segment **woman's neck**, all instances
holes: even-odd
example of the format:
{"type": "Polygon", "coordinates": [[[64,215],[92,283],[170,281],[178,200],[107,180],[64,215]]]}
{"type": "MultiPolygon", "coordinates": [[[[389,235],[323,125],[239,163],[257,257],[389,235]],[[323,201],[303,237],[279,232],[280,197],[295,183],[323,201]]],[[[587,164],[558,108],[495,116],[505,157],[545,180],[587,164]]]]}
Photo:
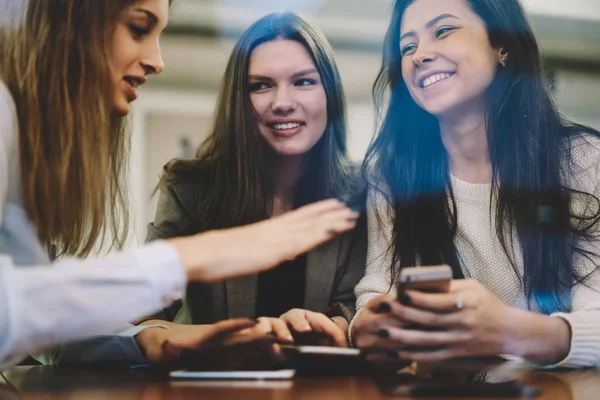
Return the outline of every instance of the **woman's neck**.
{"type": "Polygon", "coordinates": [[[277,160],[274,164],[275,168],[273,189],[274,193],[272,216],[276,216],[293,209],[297,185],[305,166],[303,157],[285,157],[277,160]]]}
{"type": "Polygon", "coordinates": [[[492,173],[486,131],[486,124],[482,113],[460,118],[439,118],[441,138],[449,157],[450,171],[455,177],[461,180],[472,183],[491,183],[492,173]]]}

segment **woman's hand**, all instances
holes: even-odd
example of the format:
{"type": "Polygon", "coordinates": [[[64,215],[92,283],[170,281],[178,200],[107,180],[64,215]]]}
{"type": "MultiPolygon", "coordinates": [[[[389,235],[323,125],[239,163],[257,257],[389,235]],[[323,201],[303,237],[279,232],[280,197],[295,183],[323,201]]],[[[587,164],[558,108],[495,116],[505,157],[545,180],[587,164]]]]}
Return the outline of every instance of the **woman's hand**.
{"type": "Polygon", "coordinates": [[[326,316],[324,314],[302,309],[293,309],[283,314],[280,318],[260,317],[256,326],[245,331],[261,335],[270,334],[274,335],[278,342],[285,344],[290,344],[296,342],[299,337],[310,335],[313,343],[323,345],[333,345],[343,347],[348,347],[344,331],[334,322],[326,316]]]}
{"type": "Polygon", "coordinates": [[[175,329],[169,330],[161,328],[148,328],[139,333],[136,337],[137,342],[144,350],[149,361],[153,364],[167,365],[181,361],[182,356],[188,356],[187,361],[197,356],[198,360],[210,361],[211,365],[217,361],[221,368],[239,367],[243,365],[248,365],[249,361],[254,355],[256,359],[262,358],[261,362],[277,363],[282,361],[282,356],[274,344],[274,337],[267,335],[241,333],[257,325],[255,321],[243,319],[232,319],[209,325],[178,325],[175,329]]]}
{"type": "Polygon", "coordinates": [[[280,317],[293,332],[295,336],[302,336],[309,339],[303,341],[310,343],[342,347],[348,347],[346,332],[331,319],[324,314],[303,309],[292,309],[284,314],[280,317]]]}
{"type": "MultiPolygon", "coordinates": [[[[473,356],[486,356],[508,354],[527,358],[531,361],[547,364],[559,362],[567,355],[570,339],[568,324],[564,320],[512,308],[501,301],[479,282],[472,280],[456,280],[451,283],[450,293],[432,294],[410,291],[400,295],[401,304],[388,297],[375,299],[366,312],[361,313],[354,326],[356,345],[368,351],[387,351],[387,357],[410,361],[438,361],[454,357],[473,356]]],[[[371,358],[380,359],[381,353],[371,358]]]]}
{"type": "Polygon", "coordinates": [[[213,282],[257,273],[294,258],[313,249],[337,235],[354,228],[359,214],[351,210],[343,203],[337,200],[331,199],[312,204],[274,218],[246,226],[206,232],[195,236],[168,240],[178,252],[189,279],[207,282],[213,282]]]}

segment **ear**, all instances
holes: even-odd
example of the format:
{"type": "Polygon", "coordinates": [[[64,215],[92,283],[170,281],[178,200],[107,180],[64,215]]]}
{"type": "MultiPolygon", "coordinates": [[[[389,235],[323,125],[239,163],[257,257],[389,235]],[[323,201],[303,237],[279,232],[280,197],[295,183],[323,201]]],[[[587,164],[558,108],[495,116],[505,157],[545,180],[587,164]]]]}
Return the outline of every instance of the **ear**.
{"type": "Polygon", "coordinates": [[[507,51],[502,47],[499,47],[501,48],[496,49],[496,59],[498,63],[504,67],[508,58],[509,55],[507,51]]]}

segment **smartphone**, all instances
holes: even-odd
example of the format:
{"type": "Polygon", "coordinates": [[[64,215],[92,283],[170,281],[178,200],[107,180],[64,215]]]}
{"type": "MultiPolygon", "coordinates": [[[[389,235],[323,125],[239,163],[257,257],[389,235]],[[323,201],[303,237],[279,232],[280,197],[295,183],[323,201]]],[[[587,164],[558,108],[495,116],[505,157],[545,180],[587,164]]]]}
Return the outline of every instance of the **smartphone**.
{"type": "Polygon", "coordinates": [[[444,293],[449,291],[449,287],[453,276],[451,268],[447,265],[442,265],[438,266],[433,266],[406,268],[401,270],[397,285],[398,292],[399,294],[407,290],[413,290],[431,293],[444,293]]]}
{"type": "Polygon", "coordinates": [[[280,345],[281,349],[286,356],[288,367],[293,369],[297,372],[296,376],[307,377],[355,376],[360,376],[371,373],[370,368],[364,359],[360,357],[360,349],[342,348],[325,346],[285,345],[280,345]]]}
{"type": "Polygon", "coordinates": [[[294,376],[296,371],[291,369],[285,370],[263,371],[200,371],[186,370],[170,371],[170,377],[176,379],[254,379],[258,380],[273,379],[277,380],[280,379],[292,379],[294,376]]]}

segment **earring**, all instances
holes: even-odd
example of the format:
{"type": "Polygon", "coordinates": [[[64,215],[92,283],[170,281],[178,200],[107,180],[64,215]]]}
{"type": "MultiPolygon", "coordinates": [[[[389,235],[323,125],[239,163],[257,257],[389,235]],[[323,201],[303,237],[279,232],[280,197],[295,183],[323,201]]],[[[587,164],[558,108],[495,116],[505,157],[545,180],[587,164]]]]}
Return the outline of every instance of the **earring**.
{"type": "Polygon", "coordinates": [[[504,67],[506,66],[506,62],[508,55],[509,54],[504,54],[506,55],[503,55],[500,61],[501,66],[504,67]]]}

